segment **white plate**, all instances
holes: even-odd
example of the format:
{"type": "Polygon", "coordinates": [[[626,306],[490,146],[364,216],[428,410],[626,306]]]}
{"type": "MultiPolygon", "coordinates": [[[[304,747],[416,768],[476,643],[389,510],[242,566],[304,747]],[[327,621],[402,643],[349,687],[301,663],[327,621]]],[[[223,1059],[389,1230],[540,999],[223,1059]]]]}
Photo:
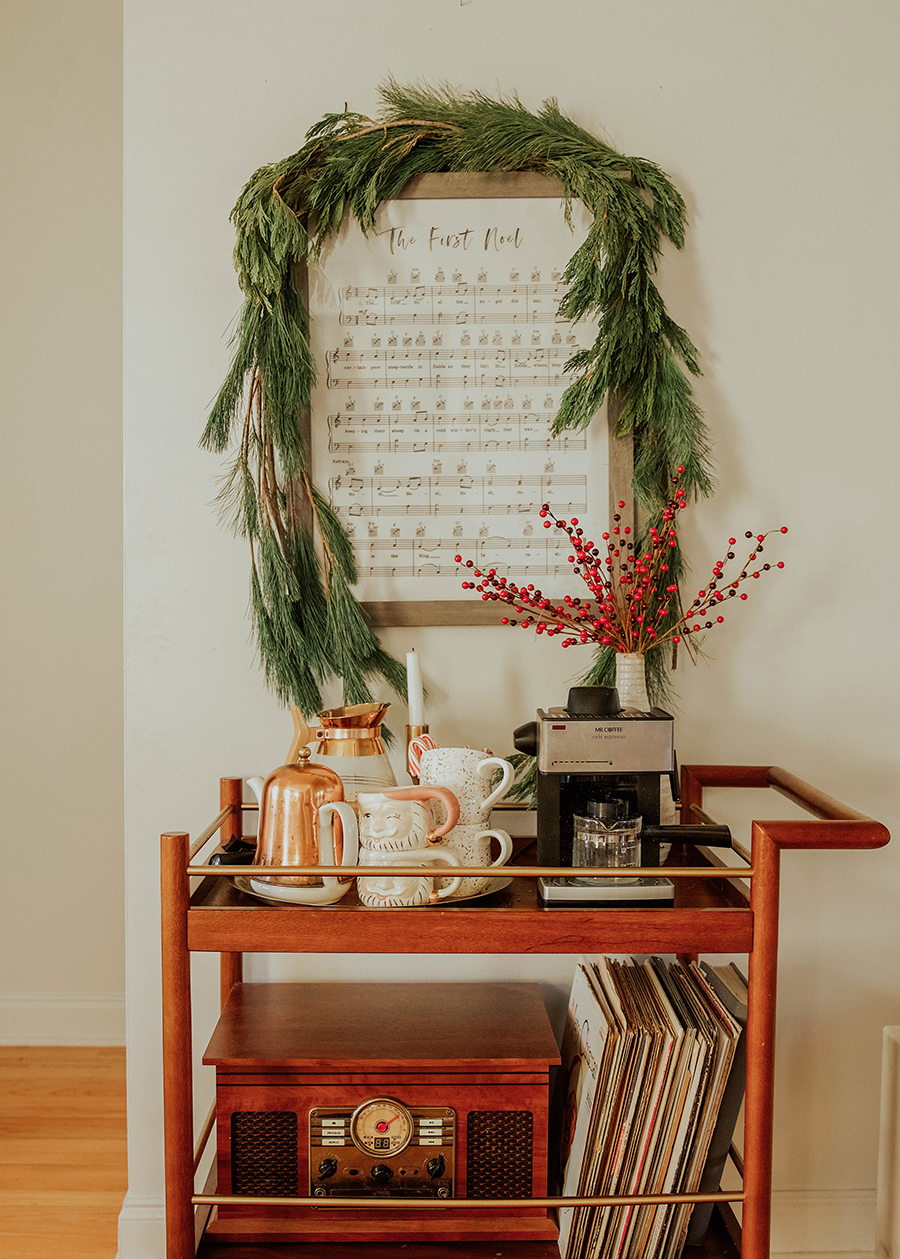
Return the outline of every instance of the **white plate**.
{"type": "MultiPolygon", "coordinates": [[[[475,899],[492,894],[509,886],[514,880],[510,877],[502,878],[498,877],[490,880],[487,887],[477,892],[467,894],[448,897],[438,903],[438,905],[444,905],[459,901],[475,899]]],[[[425,907],[434,907],[432,906],[422,906],[425,907]]]]}
{"type": "MultiPolygon", "coordinates": [[[[294,899],[293,894],[303,889],[282,888],[272,885],[272,891],[264,893],[252,886],[250,876],[232,876],[233,883],[241,891],[262,900],[273,903],[305,904],[306,908],[326,908],[330,906],[312,906],[294,899]]],[[[439,907],[459,901],[475,899],[492,894],[510,885],[513,881],[511,877],[501,878],[490,879],[488,886],[480,891],[468,895],[448,897],[434,905],[429,904],[414,908],[428,908],[439,907]]]]}
{"type": "Polygon", "coordinates": [[[267,885],[266,891],[254,885],[257,881],[250,876],[234,876],[234,883],[241,891],[270,902],[298,904],[314,908],[322,908],[339,902],[349,889],[349,884],[342,886],[345,890],[329,899],[324,899],[318,903],[309,900],[307,895],[311,892],[322,894],[326,891],[323,887],[300,888],[275,884],[267,885]]]}

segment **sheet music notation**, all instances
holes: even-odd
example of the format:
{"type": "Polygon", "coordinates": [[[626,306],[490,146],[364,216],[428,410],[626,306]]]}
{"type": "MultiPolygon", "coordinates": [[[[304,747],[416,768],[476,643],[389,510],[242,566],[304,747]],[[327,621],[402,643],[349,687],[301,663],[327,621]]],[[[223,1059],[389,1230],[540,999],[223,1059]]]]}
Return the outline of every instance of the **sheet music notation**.
{"type": "Polygon", "coordinates": [[[329,452],[350,455],[395,452],[433,453],[486,452],[553,452],[586,451],[587,441],[585,433],[567,432],[556,438],[551,436],[552,412],[513,412],[487,413],[472,411],[461,414],[421,411],[410,413],[388,411],[371,414],[340,413],[327,416],[329,452]]]}
{"type": "Polygon", "coordinates": [[[585,512],[587,504],[587,476],[575,474],[542,476],[493,474],[486,476],[377,477],[337,476],[328,481],[331,503],[340,512],[350,518],[361,516],[404,516],[427,517],[477,515],[482,516],[536,514],[543,502],[552,499],[558,510],[585,512]]]}
{"type": "Polygon", "coordinates": [[[605,434],[595,428],[553,436],[552,425],[571,375],[565,368],[575,354],[593,341],[597,330],[559,318],[566,263],[587,233],[591,217],[572,206],[576,226],[570,232],[562,205],[543,198],[384,202],[376,214],[376,230],[365,235],[352,220],[310,281],[310,339],[319,372],[312,408],[314,477],[345,524],[354,544],[362,598],[376,600],[459,600],[462,573],[453,556],[537,582],[551,594],[565,591],[568,566],[564,544],[543,529],[537,513],[548,500],[559,513],[597,520],[597,533],[606,527],[607,461],[605,434]]]}
{"type": "Polygon", "coordinates": [[[494,535],[488,537],[430,540],[410,538],[357,540],[354,548],[362,575],[372,577],[451,577],[456,584],[464,572],[466,560],[472,560],[475,567],[494,567],[499,574],[533,579],[561,576],[571,570],[565,558],[568,548],[566,541],[555,536],[514,537],[494,535]],[[462,564],[456,564],[455,555],[461,555],[462,564]]]}
{"type": "Polygon", "coordinates": [[[558,306],[567,289],[562,282],[493,285],[462,282],[450,285],[348,285],[340,290],[340,323],[342,327],[415,326],[427,327],[497,325],[564,325],[568,322],[558,315],[558,306]]]}
{"type": "Polygon", "coordinates": [[[571,348],[551,346],[546,348],[474,349],[437,349],[395,348],[382,351],[356,352],[338,348],[326,354],[327,384],[329,389],[352,388],[476,389],[513,388],[538,385],[555,389],[569,382],[564,378],[564,368],[571,355],[571,348]]]}

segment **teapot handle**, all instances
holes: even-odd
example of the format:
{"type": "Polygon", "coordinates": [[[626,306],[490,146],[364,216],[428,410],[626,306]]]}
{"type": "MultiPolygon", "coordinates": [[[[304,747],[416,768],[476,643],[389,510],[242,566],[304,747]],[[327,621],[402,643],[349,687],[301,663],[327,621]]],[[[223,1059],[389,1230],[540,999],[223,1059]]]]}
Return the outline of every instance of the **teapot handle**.
{"type": "Polygon", "coordinates": [[[435,843],[455,827],[459,819],[460,813],[458,799],[452,791],[444,787],[427,785],[416,787],[389,789],[383,792],[384,797],[396,800],[412,800],[425,803],[432,799],[439,799],[445,806],[447,817],[441,825],[428,832],[426,838],[428,843],[435,843]]]}
{"type": "MultiPolygon", "coordinates": [[[[332,816],[335,812],[341,818],[343,837],[342,866],[356,866],[358,862],[358,829],[356,815],[351,806],[345,801],[329,802],[319,808],[319,838],[320,862],[324,865],[335,865],[332,816]]],[[[329,886],[338,882],[335,878],[323,877],[324,886],[329,886]]]]}

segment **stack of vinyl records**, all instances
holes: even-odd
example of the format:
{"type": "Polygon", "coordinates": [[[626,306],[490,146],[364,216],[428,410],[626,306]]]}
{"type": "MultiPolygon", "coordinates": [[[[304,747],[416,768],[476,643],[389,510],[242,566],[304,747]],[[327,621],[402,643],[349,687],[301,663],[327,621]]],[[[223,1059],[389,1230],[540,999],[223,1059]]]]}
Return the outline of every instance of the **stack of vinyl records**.
{"type": "MultiPolygon", "coordinates": [[[[743,1071],[736,1059],[745,1019],[736,1018],[720,995],[719,978],[694,966],[652,957],[639,963],[604,958],[579,964],[570,998],[562,1054],[562,1092],[558,1179],[563,1195],[575,1196],[696,1193],[706,1168],[714,1133],[725,1140],[719,1114],[732,1130],[743,1090],[743,1071]]],[[[564,1259],[677,1259],[688,1236],[692,1205],[630,1206],[563,1208],[560,1213],[560,1252],[564,1259]]]]}

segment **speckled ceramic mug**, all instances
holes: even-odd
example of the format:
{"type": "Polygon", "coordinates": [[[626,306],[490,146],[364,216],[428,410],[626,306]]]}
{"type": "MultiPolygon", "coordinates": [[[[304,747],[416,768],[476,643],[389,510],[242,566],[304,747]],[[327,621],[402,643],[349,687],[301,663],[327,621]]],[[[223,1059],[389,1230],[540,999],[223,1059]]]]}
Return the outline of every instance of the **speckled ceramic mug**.
{"type": "Polygon", "coordinates": [[[458,800],[460,813],[458,824],[487,826],[492,807],[506,795],[515,774],[509,762],[499,757],[487,756],[479,749],[444,747],[425,750],[421,757],[420,785],[439,785],[450,789],[458,800]],[[492,789],[492,782],[497,769],[503,771],[500,783],[492,789]]]}
{"type": "MultiPolygon", "coordinates": [[[[445,851],[450,855],[455,855],[461,865],[485,868],[492,867],[502,874],[502,866],[512,857],[513,847],[511,837],[506,831],[485,829],[479,824],[459,824],[441,840],[436,851],[445,851]],[[500,847],[499,855],[493,860],[491,854],[492,840],[496,840],[500,847]]],[[[490,890],[495,880],[487,875],[473,878],[462,878],[456,891],[445,891],[445,895],[452,898],[462,898],[480,895],[490,890]]],[[[449,880],[441,879],[436,881],[435,887],[446,889],[449,880]]]]}

